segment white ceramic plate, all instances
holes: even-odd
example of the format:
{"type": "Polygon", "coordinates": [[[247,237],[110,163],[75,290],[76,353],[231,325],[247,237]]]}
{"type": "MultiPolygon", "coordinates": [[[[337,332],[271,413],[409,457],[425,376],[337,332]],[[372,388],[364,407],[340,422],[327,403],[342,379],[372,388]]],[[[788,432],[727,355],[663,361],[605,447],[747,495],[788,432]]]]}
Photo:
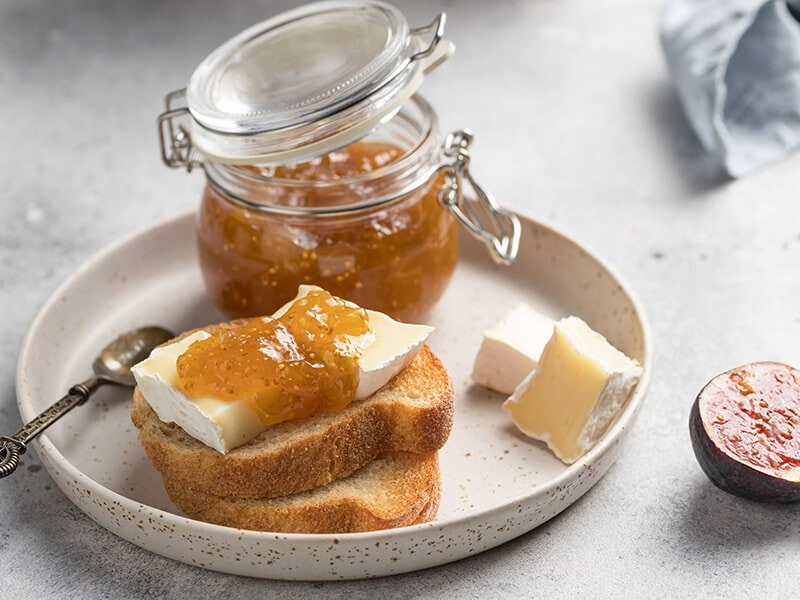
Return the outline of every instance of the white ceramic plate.
{"type": "MultiPolygon", "coordinates": [[[[494,547],[535,528],[569,506],[602,477],[618,455],[619,445],[642,403],[651,372],[651,347],[646,317],[631,291],[610,268],[573,241],[543,225],[524,218],[520,257],[510,269],[493,265],[484,247],[463,235],[460,261],[452,284],[430,320],[437,330],[429,343],[451,372],[456,388],[456,413],[453,432],[441,455],[443,494],[439,515],[433,523],[380,532],[338,535],[293,535],[237,530],[188,519],[167,498],[159,477],[141,449],[129,417],[128,390],[103,388],[87,403],[56,424],[34,443],[48,472],[71,501],[102,526],[145,549],[203,568],[263,578],[316,580],[372,577],[411,571],[450,562],[494,547]],[[469,374],[484,331],[521,299],[553,317],[578,314],[624,352],[642,362],[645,372],[635,391],[603,438],[582,460],[567,468],[541,444],[519,436],[500,407],[503,398],[469,382],[469,374]]],[[[70,385],[86,378],[94,355],[112,338],[129,328],[157,322],[179,332],[223,319],[206,299],[196,262],[193,213],[186,213],[131,236],[96,256],[70,277],[51,297],[33,323],[22,348],[18,368],[17,391],[21,418],[28,421],[64,394],[70,385]]]]}

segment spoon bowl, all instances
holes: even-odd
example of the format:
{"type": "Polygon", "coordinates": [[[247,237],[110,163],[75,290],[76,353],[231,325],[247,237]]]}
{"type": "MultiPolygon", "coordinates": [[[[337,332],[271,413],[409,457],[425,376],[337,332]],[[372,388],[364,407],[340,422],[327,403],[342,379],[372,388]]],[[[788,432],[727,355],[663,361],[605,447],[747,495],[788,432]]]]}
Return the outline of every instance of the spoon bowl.
{"type": "Polygon", "coordinates": [[[155,347],[175,337],[173,333],[161,327],[155,326],[147,326],[124,333],[114,340],[100,352],[93,363],[92,368],[95,375],[109,382],[131,387],[135,386],[135,380],[130,368],[146,358],[155,347]]]}
{"type": "Polygon", "coordinates": [[[136,383],[130,368],[147,357],[154,348],[174,337],[173,332],[158,326],[146,326],[129,331],[116,338],[100,352],[92,365],[94,376],[70,388],[68,394],[47,409],[13,435],[0,437],[0,478],[6,477],[15,471],[19,463],[20,455],[25,453],[28,443],[69,411],[85,402],[101,385],[110,384],[132,387],[136,383]]]}

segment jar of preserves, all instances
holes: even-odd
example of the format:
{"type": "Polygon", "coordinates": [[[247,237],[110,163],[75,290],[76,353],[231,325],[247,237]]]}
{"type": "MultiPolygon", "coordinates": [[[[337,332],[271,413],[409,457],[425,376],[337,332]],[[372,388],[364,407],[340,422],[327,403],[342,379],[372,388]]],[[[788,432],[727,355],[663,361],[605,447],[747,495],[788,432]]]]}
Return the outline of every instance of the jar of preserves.
{"type": "Polygon", "coordinates": [[[380,2],[317,2],[285,13],[249,28],[213,52],[197,67],[186,89],[167,95],[167,109],[159,118],[163,160],[169,167],[203,168],[207,181],[198,215],[197,237],[200,266],[211,300],[231,318],[269,314],[294,296],[300,284],[314,283],[336,295],[404,321],[421,321],[444,292],[457,263],[459,222],[488,245],[497,262],[509,263],[517,253],[520,226],[514,214],[504,210],[469,176],[470,132],[460,130],[441,139],[435,111],[416,91],[425,76],[453,52],[452,44],[443,38],[444,14],[427,27],[412,30],[396,7],[380,2]]]}

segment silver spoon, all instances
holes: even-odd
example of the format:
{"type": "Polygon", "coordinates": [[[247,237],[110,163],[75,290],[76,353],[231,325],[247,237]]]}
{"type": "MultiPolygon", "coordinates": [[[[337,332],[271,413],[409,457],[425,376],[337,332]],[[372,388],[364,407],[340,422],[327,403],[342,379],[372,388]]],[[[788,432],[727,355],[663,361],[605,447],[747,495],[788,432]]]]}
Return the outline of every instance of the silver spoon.
{"type": "Polygon", "coordinates": [[[149,326],[133,330],[121,335],[104,348],[94,361],[92,367],[94,376],[70,388],[69,393],[11,436],[0,436],[0,478],[6,477],[15,471],[19,463],[20,455],[25,453],[28,443],[72,409],[84,403],[103,384],[113,384],[132,387],[136,384],[130,368],[148,356],[154,347],[176,336],[171,332],[158,326],[149,326]]]}

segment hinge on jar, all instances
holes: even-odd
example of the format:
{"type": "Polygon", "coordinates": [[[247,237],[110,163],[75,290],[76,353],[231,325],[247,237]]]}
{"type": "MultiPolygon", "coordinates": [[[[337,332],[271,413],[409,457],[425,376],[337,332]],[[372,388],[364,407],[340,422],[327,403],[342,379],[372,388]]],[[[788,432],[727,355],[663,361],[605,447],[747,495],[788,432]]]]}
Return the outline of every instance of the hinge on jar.
{"type": "Polygon", "coordinates": [[[189,110],[185,103],[185,88],[171,92],[165,97],[166,111],[159,115],[158,120],[159,137],[163,164],[171,168],[185,167],[190,172],[193,168],[201,165],[198,155],[194,151],[188,130],[181,124],[172,120],[189,114],[189,110]]]}
{"type": "Polygon", "coordinates": [[[469,147],[473,139],[472,133],[467,130],[460,130],[449,134],[444,145],[444,155],[454,160],[442,168],[449,180],[439,193],[439,199],[476,238],[482,241],[489,247],[492,257],[496,263],[508,265],[514,261],[518,253],[521,230],[520,222],[515,214],[500,207],[494,200],[474,179],[469,170],[470,156],[469,147]],[[469,198],[464,193],[465,183],[468,183],[474,196],[469,198]]]}

